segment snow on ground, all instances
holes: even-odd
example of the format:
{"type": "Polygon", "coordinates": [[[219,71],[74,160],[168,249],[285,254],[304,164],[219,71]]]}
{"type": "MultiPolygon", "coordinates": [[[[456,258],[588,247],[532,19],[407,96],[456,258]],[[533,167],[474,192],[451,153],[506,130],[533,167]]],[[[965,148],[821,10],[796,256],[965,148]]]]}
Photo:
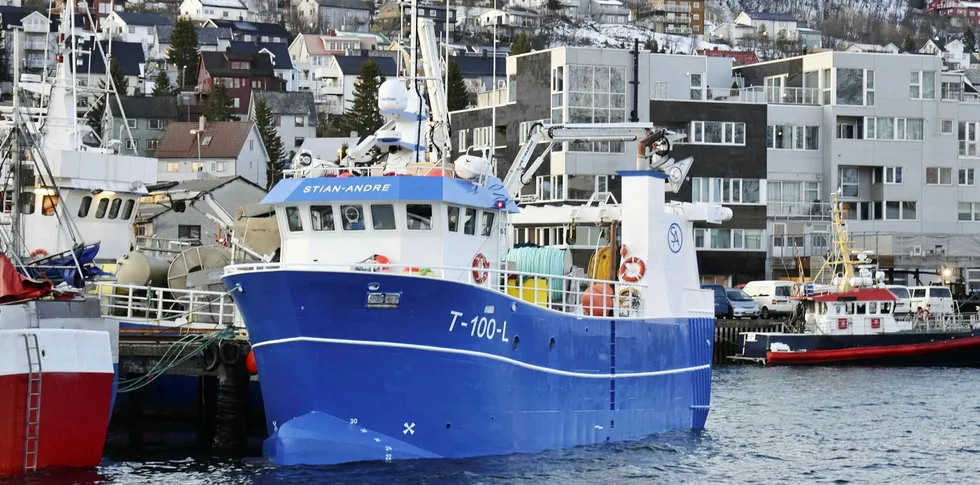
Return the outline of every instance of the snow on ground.
{"type": "Polygon", "coordinates": [[[632,25],[620,24],[599,24],[591,22],[587,22],[574,25],[560,22],[551,29],[550,43],[549,47],[572,46],[588,46],[603,47],[632,48],[634,39],[640,39],[641,45],[649,39],[655,40],[660,48],[666,49],[666,53],[685,54],[691,54],[698,49],[705,49],[732,50],[729,45],[706,42],[695,37],[657,33],[645,28],[632,25]]]}

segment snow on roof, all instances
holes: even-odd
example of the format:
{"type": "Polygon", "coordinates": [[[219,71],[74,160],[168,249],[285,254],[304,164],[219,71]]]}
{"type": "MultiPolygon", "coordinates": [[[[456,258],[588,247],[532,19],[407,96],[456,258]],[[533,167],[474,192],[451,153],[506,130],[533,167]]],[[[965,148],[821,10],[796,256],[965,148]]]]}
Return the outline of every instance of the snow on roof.
{"type": "Polygon", "coordinates": [[[239,0],[201,0],[203,5],[223,8],[227,8],[240,9],[245,10],[246,8],[243,3],[239,0]]]}

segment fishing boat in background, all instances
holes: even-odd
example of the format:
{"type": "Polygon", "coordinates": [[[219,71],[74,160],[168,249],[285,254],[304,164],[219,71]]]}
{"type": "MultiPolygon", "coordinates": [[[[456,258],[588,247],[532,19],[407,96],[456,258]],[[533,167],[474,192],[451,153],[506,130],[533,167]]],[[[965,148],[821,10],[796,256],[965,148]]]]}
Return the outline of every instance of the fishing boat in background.
{"type": "Polygon", "coordinates": [[[884,285],[884,274],[873,261],[873,253],[850,248],[839,193],[834,193],[832,212],[833,241],[830,255],[821,270],[809,282],[801,275],[802,284],[794,285],[794,299],[799,302],[793,324],[797,332],[740,332],[737,341],[738,354],[731,359],[773,365],[888,365],[911,366],[980,366],[980,329],[974,321],[958,319],[953,315],[924,319],[895,318],[897,297],[884,285]],[[829,278],[829,283],[817,283],[829,278]]]}
{"type": "MultiPolygon", "coordinates": [[[[23,80],[15,67],[13,106],[3,106],[2,173],[5,197],[0,218],[0,238],[4,253],[0,258],[0,398],[0,475],[20,474],[55,466],[95,466],[100,463],[117,383],[118,361],[118,323],[102,317],[98,299],[87,295],[101,273],[98,263],[113,262],[128,249],[137,202],[145,183],[155,182],[157,160],[119,153],[120,140],[101,140],[79,112],[79,101],[88,96],[104,97],[105,102],[119,102],[114,88],[81,87],[76,81],[79,55],[99,56],[106,67],[108,56],[99,44],[83,54],[77,47],[76,17],[91,14],[68,1],[60,14],[60,31],[48,51],[54,68],[50,74],[23,80]]],[[[14,57],[19,60],[20,34],[14,30],[14,57]]]]}
{"type": "Polygon", "coordinates": [[[282,243],[278,262],[228,265],[223,278],[244,320],[257,364],[269,433],[263,453],[279,464],[331,464],[369,460],[386,461],[419,458],[455,458],[525,452],[635,439],[670,429],[702,429],[709,411],[714,320],[711,294],[700,289],[693,235],[693,221],[722,222],[733,213],[719,204],[666,202],[665,192],[677,192],[693,160],[668,159],[667,133],[651,131],[651,124],[633,123],[535,125],[504,181],[493,175],[489,158],[466,154],[449,164],[448,114],[432,23],[413,17],[412,37],[419,36],[428,104],[419,90],[423,78],[388,79],[379,90],[379,109],[387,122],[335,164],[330,155],[297,157],[289,174],[262,201],[275,207],[282,243]],[[571,207],[519,208],[515,198],[554,146],[569,140],[637,141],[636,170],[621,171],[623,202],[571,207]],[[608,281],[577,275],[565,250],[548,247],[514,247],[510,216],[539,210],[540,218],[611,224],[619,236],[609,238],[619,261],[608,281]]]}

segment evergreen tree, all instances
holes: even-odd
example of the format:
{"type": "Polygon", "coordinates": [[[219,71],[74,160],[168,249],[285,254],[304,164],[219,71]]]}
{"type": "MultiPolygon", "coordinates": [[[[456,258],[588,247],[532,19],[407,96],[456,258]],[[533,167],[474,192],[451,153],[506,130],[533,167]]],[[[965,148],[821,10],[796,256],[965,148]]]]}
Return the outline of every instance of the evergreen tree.
{"type": "MultiPolygon", "coordinates": [[[[115,97],[110,98],[110,94],[107,93],[100,96],[92,107],[88,113],[86,122],[101,139],[103,137],[106,113],[108,102],[116,103],[115,97]]],[[[109,73],[115,86],[117,92],[120,96],[124,96],[128,94],[128,82],[124,71],[119,63],[116,59],[112,59],[110,63],[109,73]]],[[[104,79],[99,82],[100,89],[106,89],[106,83],[104,79]]]]}
{"type": "Polygon", "coordinates": [[[212,88],[207,100],[205,115],[208,120],[213,121],[233,121],[233,110],[232,101],[226,88],[223,82],[216,82],[212,88]]]}
{"type": "Polygon", "coordinates": [[[976,48],[977,40],[975,34],[971,28],[968,25],[963,35],[963,40],[965,52],[973,53],[976,48]]]}
{"type": "Polygon", "coordinates": [[[916,51],[916,45],[915,41],[910,34],[905,37],[902,44],[901,49],[904,52],[912,52],[916,51]]]}
{"type": "Polygon", "coordinates": [[[379,66],[370,59],[365,62],[360,70],[354,86],[354,99],[351,107],[343,114],[342,125],[346,132],[356,131],[362,139],[373,133],[383,125],[384,121],[378,110],[377,94],[380,86],[386,79],[379,66]]]}
{"type": "Polygon", "coordinates": [[[199,60],[198,40],[196,27],[190,19],[182,17],[175,22],[171,35],[171,46],[168,56],[168,61],[178,68],[178,85],[182,87],[193,86],[196,82],[196,76],[199,60]]]}
{"type": "Polygon", "coordinates": [[[552,13],[557,13],[563,10],[564,6],[562,5],[561,0],[548,0],[545,6],[546,10],[552,13]]]}
{"type": "Polygon", "coordinates": [[[169,77],[166,71],[160,70],[154,79],[154,88],[152,92],[152,96],[168,96],[172,95],[172,87],[170,83],[169,77]]]}
{"type": "Polygon", "coordinates": [[[255,102],[254,111],[254,121],[259,132],[269,158],[267,165],[267,189],[270,190],[273,186],[281,177],[284,158],[284,150],[282,142],[278,134],[274,116],[267,108],[266,102],[264,98],[260,98],[255,102]]]}
{"type": "Polygon", "coordinates": [[[455,61],[451,60],[449,64],[448,73],[447,99],[448,109],[454,111],[465,109],[469,104],[468,92],[467,92],[462,71],[459,66],[455,61]]]}
{"type": "Polygon", "coordinates": [[[646,40],[644,44],[644,50],[647,50],[653,53],[657,53],[660,49],[658,43],[654,38],[649,38],[651,39],[646,40]]]}
{"type": "Polygon", "coordinates": [[[516,55],[531,52],[532,48],[530,41],[525,31],[521,30],[514,38],[510,47],[509,55],[516,55]]]}

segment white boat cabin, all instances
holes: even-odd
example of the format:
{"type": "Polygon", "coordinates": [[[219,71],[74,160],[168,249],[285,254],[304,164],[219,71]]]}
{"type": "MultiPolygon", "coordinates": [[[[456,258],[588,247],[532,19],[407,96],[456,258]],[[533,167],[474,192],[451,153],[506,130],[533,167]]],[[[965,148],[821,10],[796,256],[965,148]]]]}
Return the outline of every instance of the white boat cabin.
{"type": "Polygon", "coordinates": [[[337,265],[339,269],[349,269],[353,266],[375,263],[396,273],[437,268],[459,268],[445,271],[457,274],[433,275],[448,279],[460,279],[471,272],[475,258],[481,253],[492,266],[501,259],[505,212],[516,212],[516,205],[502,189],[496,191],[467,181],[448,177],[387,176],[383,177],[331,177],[288,179],[280,182],[262,203],[274,204],[282,241],[280,261],[284,263],[315,263],[337,265]]]}
{"type": "Polygon", "coordinates": [[[896,297],[885,288],[859,288],[847,292],[818,294],[805,300],[805,317],[808,331],[815,333],[829,335],[861,335],[898,332],[912,330],[913,322],[897,321],[894,317],[896,297]]]}

